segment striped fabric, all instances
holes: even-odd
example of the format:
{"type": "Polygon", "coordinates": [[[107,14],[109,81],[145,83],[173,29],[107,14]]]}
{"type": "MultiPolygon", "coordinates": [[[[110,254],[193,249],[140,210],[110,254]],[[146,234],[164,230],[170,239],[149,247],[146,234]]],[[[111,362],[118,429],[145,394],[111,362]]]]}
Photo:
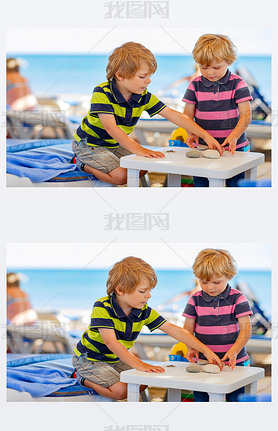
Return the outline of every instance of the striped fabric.
{"type": "Polygon", "coordinates": [[[160,112],[166,105],[160,101],[157,97],[152,94],[145,89],[142,94],[132,94],[131,98],[127,101],[116,86],[114,81],[107,81],[95,87],[92,97],[90,109],[87,116],[83,118],[81,124],[74,135],[74,139],[78,142],[86,137],[88,146],[104,146],[108,148],[115,148],[119,146],[118,142],[107,133],[100,120],[98,115],[102,113],[114,115],[117,124],[127,135],[132,132],[140,117],[145,109],[151,117],[160,112]]]}
{"type": "MultiPolygon", "coordinates": [[[[183,312],[183,316],[195,319],[195,337],[206,345],[221,358],[222,358],[235,342],[238,336],[239,332],[238,318],[252,314],[249,304],[245,296],[237,290],[232,288],[228,285],[223,293],[214,297],[209,295],[203,291],[199,291],[191,296],[183,312]]],[[[244,347],[238,355],[236,363],[248,360],[248,356],[244,347]]],[[[200,352],[200,358],[205,359],[205,358],[200,352]]]]}
{"type": "MultiPolygon", "coordinates": [[[[195,120],[198,125],[207,131],[222,145],[226,137],[230,134],[237,124],[239,117],[238,103],[247,101],[251,101],[252,97],[248,87],[244,80],[238,76],[232,73],[228,70],[223,78],[216,82],[210,81],[202,76],[200,76],[191,81],[184,95],[183,101],[190,104],[195,104],[195,120]]],[[[250,151],[250,146],[244,132],[238,140],[236,150],[246,151],[250,151]]],[[[204,143],[203,139],[199,139],[200,144],[204,143]]]]}
{"type": "Polygon", "coordinates": [[[166,320],[146,304],[142,309],[133,308],[129,316],[125,314],[113,295],[104,297],[95,302],[91,316],[91,321],[87,331],[84,332],[80,340],[74,350],[75,354],[79,356],[83,353],[87,353],[87,359],[94,361],[103,361],[111,363],[115,363],[120,360],[115,354],[106,347],[97,328],[109,328],[114,330],[118,341],[128,349],[132,347],[142,328],[145,325],[152,331],[160,327],[166,320]]]}

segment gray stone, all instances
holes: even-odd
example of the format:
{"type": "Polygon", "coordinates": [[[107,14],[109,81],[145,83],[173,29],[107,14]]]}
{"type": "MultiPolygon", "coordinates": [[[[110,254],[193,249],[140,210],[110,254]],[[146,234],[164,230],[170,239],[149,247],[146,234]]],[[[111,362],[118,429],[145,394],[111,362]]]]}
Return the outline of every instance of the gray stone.
{"type": "Polygon", "coordinates": [[[203,365],[201,366],[208,364],[209,362],[207,360],[203,359],[198,359],[197,364],[199,365],[203,365]]]}
{"type": "Polygon", "coordinates": [[[191,364],[193,365],[190,365],[186,367],[186,371],[192,373],[199,373],[202,369],[199,365],[195,364],[191,364]]]}
{"type": "Polygon", "coordinates": [[[197,158],[201,157],[201,153],[197,150],[193,149],[194,150],[190,150],[186,152],[186,156],[190,158],[197,158]]]}
{"type": "Polygon", "coordinates": [[[202,155],[207,158],[216,159],[220,158],[220,153],[216,150],[209,149],[204,151],[203,150],[202,155]]]}
{"type": "Polygon", "coordinates": [[[209,373],[215,374],[220,373],[220,369],[217,365],[213,364],[206,364],[208,365],[204,365],[202,368],[203,371],[209,373]]]}
{"type": "Polygon", "coordinates": [[[197,149],[201,151],[207,150],[209,147],[207,145],[203,145],[201,144],[197,146],[197,149]]]}

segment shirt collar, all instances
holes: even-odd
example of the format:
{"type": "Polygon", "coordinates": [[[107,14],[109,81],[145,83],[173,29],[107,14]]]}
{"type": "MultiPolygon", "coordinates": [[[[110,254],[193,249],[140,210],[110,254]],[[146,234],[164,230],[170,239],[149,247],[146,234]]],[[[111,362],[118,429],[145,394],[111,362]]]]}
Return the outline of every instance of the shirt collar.
{"type": "Polygon", "coordinates": [[[207,79],[203,76],[201,76],[201,78],[202,82],[205,87],[210,87],[214,85],[222,84],[226,84],[229,80],[231,75],[231,73],[228,69],[226,73],[220,80],[219,80],[215,82],[211,81],[207,79]]]}
{"type": "MultiPolygon", "coordinates": [[[[115,98],[118,103],[122,103],[126,102],[130,102],[126,100],[120,91],[117,87],[115,81],[114,77],[111,82],[110,80],[110,88],[115,98]]],[[[139,102],[142,96],[142,94],[140,94],[132,93],[132,94],[129,100],[131,99],[137,103],[139,102]]],[[[147,91],[145,90],[144,90],[143,94],[147,91]]]]}
{"type": "Polygon", "coordinates": [[[126,102],[126,100],[122,94],[117,87],[115,83],[115,79],[113,78],[111,82],[110,80],[110,88],[117,102],[120,103],[126,102]]]}
{"type": "Polygon", "coordinates": [[[201,295],[203,299],[207,302],[210,302],[214,300],[215,299],[225,299],[229,296],[231,288],[229,284],[227,284],[227,286],[225,290],[220,294],[216,296],[211,296],[205,292],[203,291],[201,291],[201,295]]]}
{"type": "MultiPolygon", "coordinates": [[[[118,318],[128,317],[125,313],[121,307],[117,302],[115,293],[113,293],[110,297],[110,301],[111,305],[114,310],[118,318]]],[[[136,316],[137,317],[139,317],[142,311],[141,309],[133,308],[130,314],[132,314],[136,316]]]]}

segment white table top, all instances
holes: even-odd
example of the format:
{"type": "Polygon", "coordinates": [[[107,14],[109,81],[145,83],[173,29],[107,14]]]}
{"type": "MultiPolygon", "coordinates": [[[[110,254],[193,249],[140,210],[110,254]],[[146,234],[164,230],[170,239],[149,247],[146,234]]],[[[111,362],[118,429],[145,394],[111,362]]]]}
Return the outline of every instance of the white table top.
{"type": "Polygon", "coordinates": [[[125,168],[137,170],[144,169],[155,172],[175,174],[200,176],[208,178],[225,179],[230,178],[238,174],[254,167],[264,162],[264,155],[260,153],[236,151],[233,156],[229,153],[225,151],[219,159],[209,159],[204,157],[194,158],[189,158],[185,155],[189,148],[179,147],[152,147],[153,150],[161,151],[165,153],[165,159],[160,159],[148,158],[140,156],[132,155],[122,157],[120,160],[120,166],[125,168]],[[166,152],[172,150],[176,152],[166,152]]]}
{"type": "Polygon", "coordinates": [[[151,373],[134,370],[136,369],[121,372],[121,381],[126,383],[141,384],[158,387],[179,389],[200,391],[221,394],[227,394],[239,388],[247,385],[255,381],[264,377],[264,369],[256,367],[245,367],[241,366],[235,367],[233,371],[228,366],[224,366],[223,370],[217,374],[210,374],[202,371],[199,373],[192,373],[186,372],[186,367],[192,364],[189,363],[180,362],[171,362],[158,363],[165,369],[165,373],[151,373]],[[167,365],[174,365],[174,367],[167,367],[167,365]]]}

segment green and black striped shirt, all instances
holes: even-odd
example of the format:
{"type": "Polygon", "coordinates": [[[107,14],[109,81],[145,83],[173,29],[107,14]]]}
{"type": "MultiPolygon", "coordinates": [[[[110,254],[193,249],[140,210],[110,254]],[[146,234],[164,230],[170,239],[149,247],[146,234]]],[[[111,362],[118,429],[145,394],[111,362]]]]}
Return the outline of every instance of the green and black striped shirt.
{"type": "Polygon", "coordinates": [[[101,337],[99,332],[99,328],[109,328],[114,330],[118,341],[129,350],[132,347],[142,328],[145,325],[152,331],[160,327],[166,320],[146,304],[142,309],[133,308],[128,317],[116,301],[115,295],[104,297],[95,302],[91,316],[91,321],[87,331],[84,332],[80,340],[74,350],[74,353],[78,356],[85,353],[87,354],[87,359],[93,361],[103,361],[111,363],[115,363],[120,360],[112,351],[108,349],[101,337]]]}
{"type": "Polygon", "coordinates": [[[110,114],[114,115],[117,124],[127,135],[131,133],[136,125],[143,111],[147,111],[151,117],[159,112],[167,106],[155,96],[145,89],[142,94],[132,94],[131,98],[127,101],[116,86],[114,80],[103,83],[94,88],[90,108],[87,115],[82,119],[81,124],[74,135],[74,139],[78,142],[82,139],[87,139],[88,146],[103,146],[109,148],[115,148],[119,146],[119,143],[109,135],[103,126],[99,118],[100,113],[110,114]]]}

